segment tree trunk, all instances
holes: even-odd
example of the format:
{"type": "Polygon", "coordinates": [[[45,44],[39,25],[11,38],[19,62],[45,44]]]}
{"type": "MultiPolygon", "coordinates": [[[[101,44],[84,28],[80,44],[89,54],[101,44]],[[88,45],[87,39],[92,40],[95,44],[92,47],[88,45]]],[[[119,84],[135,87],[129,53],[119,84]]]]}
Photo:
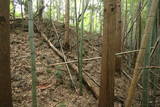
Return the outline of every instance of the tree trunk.
{"type": "Polygon", "coordinates": [[[9,43],[10,45],[9,38],[9,0],[0,0],[0,107],[13,107],[12,103],[11,88],[11,83],[10,66],[10,47],[9,43]]]}
{"type": "Polygon", "coordinates": [[[149,16],[147,20],[146,26],[144,32],[142,39],[142,40],[139,53],[137,57],[136,63],[135,66],[134,73],[130,88],[129,88],[128,92],[128,96],[125,103],[125,107],[131,107],[133,98],[134,98],[134,96],[137,84],[140,78],[141,74],[142,74],[141,69],[138,68],[143,67],[144,56],[146,47],[147,47],[148,39],[152,31],[153,27],[153,25],[157,9],[159,0],[153,0],[152,3],[150,11],[148,16],[149,16]]]}
{"type": "Polygon", "coordinates": [[[101,85],[100,90],[99,103],[99,107],[114,107],[114,80],[115,62],[115,55],[117,48],[115,47],[119,44],[117,44],[117,39],[118,41],[116,34],[118,34],[114,31],[116,31],[116,12],[116,0],[104,0],[104,24],[103,39],[102,54],[102,59],[101,76],[101,85]]]}
{"type": "MultiPolygon", "coordinates": [[[[117,37],[116,41],[117,40],[116,50],[117,54],[119,52],[121,52],[121,37],[122,31],[121,26],[122,28],[121,14],[121,0],[116,0],[116,19],[117,17],[116,24],[116,37],[117,35],[116,39],[117,37]]],[[[116,68],[116,71],[119,72],[121,71],[121,59],[118,57],[116,57],[116,66],[115,64],[116,68]]]]}
{"type": "Polygon", "coordinates": [[[69,42],[69,5],[70,7],[69,3],[70,5],[69,0],[65,0],[65,29],[64,42],[64,48],[67,49],[68,49],[70,45],[69,42]]]}

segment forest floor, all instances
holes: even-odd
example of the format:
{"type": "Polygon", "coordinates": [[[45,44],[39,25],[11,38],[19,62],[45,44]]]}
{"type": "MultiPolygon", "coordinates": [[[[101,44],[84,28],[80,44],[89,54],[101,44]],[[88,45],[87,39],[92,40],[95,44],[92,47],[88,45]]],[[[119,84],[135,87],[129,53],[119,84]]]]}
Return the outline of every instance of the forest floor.
{"type": "MultiPolygon", "coordinates": [[[[83,88],[83,95],[79,95],[74,88],[75,86],[78,91],[80,86],[78,77],[75,72],[71,69],[73,79],[76,84],[73,86],[72,84],[65,65],[49,66],[52,64],[63,62],[63,60],[56,54],[39,34],[40,33],[35,33],[34,37],[36,50],[36,70],[38,82],[37,85],[37,95],[39,107],[97,107],[98,102],[90,89],[84,83],[83,88]]],[[[32,100],[31,97],[31,87],[32,81],[31,77],[30,54],[30,50],[28,41],[28,33],[20,29],[15,29],[17,30],[12,31],[10,36],[11,54],[11,69],[12,85],[13,101],[14,107],[31,107],[32,100]]],[[[86,33],[84,43],[84,58],[87,59],[101,56],[101,47],[102,41],[100,35],[94,34],[86,33]]],[[[84,71],[96,84],[100,84],[100,69],[101,59],[96,59],[98,60],[84,61],[83,65],[84,71]]],[[[122,76],[118,73],[116,73],[115,76],[116,77],[115,82],[115,96],[118,96],[122,98],[126,98],[126,91],[129,85],[128,79],[124,76],[122,76]]],[[[71,61],[77,59],[76,50],[77,50],[76,43],[76,36],[74,30],[71,29],[70,33],[72,37],[71,40],[72,48],[64,52],[67,57],[68,61],[71,61]]],[[[56,40],[55,33],[53,29],[48,30],[45,24],[40,27],[44,28],[44,32],[54,45],[59,49],[59,47],[56,40]]],[[[57,27],[60,25],[56,25],[57,30],[62,39],[63,37],[64,31],[63,27],[57,27]]]]}

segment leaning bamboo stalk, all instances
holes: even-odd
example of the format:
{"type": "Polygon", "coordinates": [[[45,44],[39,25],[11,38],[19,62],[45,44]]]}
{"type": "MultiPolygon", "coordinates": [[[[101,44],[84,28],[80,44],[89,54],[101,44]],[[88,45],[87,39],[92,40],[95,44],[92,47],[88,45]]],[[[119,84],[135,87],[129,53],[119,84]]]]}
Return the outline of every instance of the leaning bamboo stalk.
{"type": "Polygon", "coordinates": [[[132,103],[135,93],[136,87],[142,73],[140,69],[138,69],[138,68],[143,66],[143,62],[145,51],[145,49],[147,45],[148,39],[152,31],[154,21],[156,13],[158,6],[158,4],[159,0],[152,0],[152,3],[148,18],[147,17],[147,21],[146,25],[142,39],[142,40],[139,53],[138,54],[136,62],[134,71],[133,78],[131,82],[131,85],[128,91],[128,96],[125,103],[125,107],[131,107],[132,103]]]}

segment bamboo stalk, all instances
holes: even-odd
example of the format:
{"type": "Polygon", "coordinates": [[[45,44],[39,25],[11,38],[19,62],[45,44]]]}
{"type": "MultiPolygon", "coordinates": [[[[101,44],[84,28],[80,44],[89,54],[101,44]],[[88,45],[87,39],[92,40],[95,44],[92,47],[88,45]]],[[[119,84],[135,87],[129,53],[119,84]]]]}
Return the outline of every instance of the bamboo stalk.
{"type": "Polygon", "coordinates": [[[29,0],[28,2],[28,6],[29,12],[28,10],[29,14],[29,23],[28,21],[29,25],[29,43],[31,51],[31,64],[32,78],[32,107],[37,107],[37,100],[36,85],[37,85],[36,82],[37,82],[36,69],[35,54],[35,48],[33,36],[34,35],[33,26],[33,15],[32,4],[32,0],[29,0]]]}
{"type": "Polygon", "coordinates": [[[142,66],[143,64],[143,60],[145,52],[145,49],[147,45],[148,39],[152,31],[152,29],[156,13],[158,6],[158,4],[159,0],[153,0],[152,3],[148,18],[147,17],[147,21],[146,25],[142,39],[142,40],[139,53],[138,52],[138,56],[136,62],[134,71],[133,78],[131,82],[131,85],[128,91],[128,96],[125,103],[125,107],[131,107],[132,103],[134,97],[137,84],[140,78],[142,73],[141,70],[137,69],[138,68],[142,66]]]}

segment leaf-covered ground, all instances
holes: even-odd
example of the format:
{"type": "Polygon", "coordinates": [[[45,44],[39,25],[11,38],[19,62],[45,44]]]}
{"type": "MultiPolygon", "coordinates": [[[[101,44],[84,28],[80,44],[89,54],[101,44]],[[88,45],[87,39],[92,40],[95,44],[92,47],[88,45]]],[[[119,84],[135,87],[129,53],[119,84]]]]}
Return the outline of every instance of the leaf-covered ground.
{"type": "MultiPolygon", "coordinates": [[[[48,67],[49,64],[53,63],[62,62],[62,61],[50,48],[37,34],[35,39],[36,53],[36,62],[37,66],[36,70],[37,74],[38,82],[37,92],[38,96],[38,101],[39,107],[63,107],[59,105],[66,105],[66,107],[95,107],[97,106],[97,102],[95,98],[93,96],[91,92],[85,88],[83,90],[83,95],[81,96],[77,93],[75,91],[71,83],[70,79],[66,70],[64,66],[48,67]],[[60,76],[56,76],[58,75],[58,72],[60,76]]],[[[12,81],[13,99],[14,107],[31,107],[31,78],[30,53],[30,49],[28,43],[28,33],[24,32],[26,33],[17,30],[16,33],[12,33],[11,36],[11,65],[12,81]]],[[[74,79],[76,79],[75,75],[73,75],[74,79]]]]}
{"type": "MultiPolygon", "coordinates": [[[[75,72],[71,70],[73,79],[76,84],[75,86],[72,85],[71,81],[66,68],[65,65],[59,65],[51,67],[50,64],[54,64],[56,63],[63,62],[62,60],[49,46],[38,33],[35,33],[34,39],[35,43],[36,51],[36,61],[37,85],[37,94],[38,103],[39,107],[97,107],[98,103],[97,99],[93,95],[90,89],[84,84],[83,87],[83,95],[81,96],[75,91],[74,87],[79,91],[79,81],[78,77],[75,72]]],[[[31,81],[32,81],[31,77],[30,54],[30,50],[28,40],[28,33],[23,31],[19,29],[20,30],[15,30],[11,32],[10,38],[11,54],[11,67],[12,85],[13,101],[14,107],[31,107],[31,81]]],[[[102,41],[100,36],[87,33],[86,32],[84,42],[84,58],[88,58],[99,57],[101,56],[101,45],[102,41]]],[[[84,71],[92,81],[93,79],[96,84],[100,84],[100,67],[101,61],[99,58],[98,60],[84,61],[84,71]]],[[[126,84],[128,84],[128,79],[121,75],[116,74],[115,86],[115,96],[125,98],[126,94],[126,91],[128,87],[126,84]]],[[[75,32],[71,31],[70,35],[74,37],[71,40],[72,44],[72,48],[64,53],[67,55],[69,61],[77,59],[76,54],[77,47],[76,46],[75,32]]],[[[59,47],[57,44],[57,39],[55,36],[55,30],[47,28],[43,31],[55,46],[59,49],[59,47]]],[[[56,26],[58,34],[63,37],[64,32],[64,28],[56,26]]],[[[44,28],[45,24],[40,27],[44,28]]],[[[121,106],[116,106],[119,107],[121,106]]]]}

